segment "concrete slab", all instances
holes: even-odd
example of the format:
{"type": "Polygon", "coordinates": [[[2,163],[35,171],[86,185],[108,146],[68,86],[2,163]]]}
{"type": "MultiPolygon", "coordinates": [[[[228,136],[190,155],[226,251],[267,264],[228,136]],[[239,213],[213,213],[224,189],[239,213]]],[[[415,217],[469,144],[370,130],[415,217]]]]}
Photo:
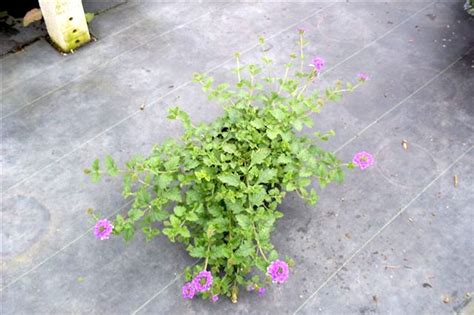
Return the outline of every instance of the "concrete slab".
{"type": "MultiPolygon", "coordinates": [[[[110,102],[110,95],[106,98],[98,97],[102,90],[96,89],[97,95],[79,99],[81,106],[77,107],[76,115],[80,115],[84,118],[79,121],[75,120],[71,109],[58,107],[60,111],[71,117],[70,121],[76,121],[78,130],[76,134],[80,137],[85,124],[100,128],[97,119],[104,123],[109,119],[114,117],[105,111],[116,107],[121,102],[129,102],[125,104],[138,113],[110,130],[82,146],[80,150],[74,151],[58,163],[54,164],[21,185],[12,189],[4,194],[4,198],[8,200],[26,191],[50,209],[53,218],[50,230],[55,231],[59,222],[68,225],[74,225],[74,220],[79,220],[79,228],[88,221],[83,215],[84,210],[91,206],[103,209],[107,214],[116,209],[122,201],[118,197],[120,192],[118,186],[111,190],[113,197],[99,197],[97,201],[88,198],[97,188],[89,184],[87,179],[82,175],[82,169],[90,164],[91,156],[101,155],[105,155],[112,152],[122,160],[136,152],[146,153],[154,142],[169,136],[178,134],[179,130],[168,127],[169,122],[165,121],[166,112],[162,105],[168,106],[172,105],[177,101],[193,114],[196,120],[210,119],[221,111],[213,104],[209,104],[199,88],[192,85],[187,86],[179,90],[179,94],[175,95],[169,85],[176,84],[173,80],[164,85],[161,79],[161,85],[170,90],[171,94],[159,102],[152,104],[148,101],[145,112],[141,112],[138,108],[143,100],[138,101],[126,99],[122,101],[119,96],[116,102],[110,102]],[[68,190],[63,187],[64,182],[82,189],[66,199],[64,193],[69,194],[68,190]],[[70,169],[71,161],[80,161],[81,167],[70,169]],[[137,125],[148,126],[151,133],[144,133],[142,128],[136,128],[137,125]],[[83,106],[90,99],[90,113],[84,110],[83,106]],[[104,108],[97,107],[97,101],[101,99],[104,108]],[[117,152],[117,147],[126,148],[117,152]],[[98,115],[98,111],[104,111],[103,114],[98,115]],[[77,205],[71,209],[70,204],[77,205]],[[46,189],[52,193],[45,193],[46,189]],[[160,128],[154,128],[158,124],[160,128]]],[[[34,261],[39,262],[50,254],[50,250],[57,250],[61,245],[52,245],[48,243],[65,244],[83,234],[83,230],[68,229],[54,238],[47,237],[42,240],[42,251],[31,257],[34,261]]],[[[5,278],[14,278],[24,271],[24,266],[29,264],[18,265],[12,262],[5,278]]],[[[99,82],[115,82],[112,70],[107,80],[98,79],[86,81],[92,88],[96,85],[101,86],[99,82]]],[[[275,51],[283,45],[277,44],[282,36],[289,36],[295,32],[293,28],[274,38],[275,51]]],[[[56,128],[61,130],[74,128],[74,123],[64,124],[64,117],[56,128]]],[[[215,73],[221,77],[229,71],[217,69],[215,73]]],[[[44,119],[48,119],[45,110],[39,110],[44,119]]],[[[359,9],[349,11],[364,14],[365,10],[359,9]]],[[[163,64],[172,64],[173,60],[171,56],[169,61],[163,64]]],[[[47,138],[59,141],[58,136],[47,138]]],[[[18,122],[9,117],[5,121],[18,122]]],[[[58,133],[54,128],[48,128],[51,132],[58,133]]],[[[146,101],[155,97],[147,96],[146,101]]],[[[333,10],[327,14],[337,14],[333,10]]],[[[150,88],[150,93],[157,92],[150,88]]],[[[23,137],[17,137],[20,142],[23,137]]],[[[226,68],[231,65],[226,63],[226,68]]],[[[401,9],[403,13],[407,9],[401,9]]],[[[56,112],[51,111],[52,116],[56,112]]]]}
{"type": "Polygon", "coordinates": [[[400,314],[430,313],[435,314],[462,313],[472,299],[472,279],[467,278],[474,273],[472,264],[473,256],[473,245],[468,236],[472,234],[472,213],[470,196],[474,194],[474,181],[472,163],[474,152],[472,150],[459,160],[404,212],[353,260],[346,265],[336,277],[322,289],[301,310],[301,314],[377,314],[381,313],[400,314]],[[463,184],[454,188],[453,177],[456,173],[462,180],[463,184]]]}
{"type": "Polygon", "coordinates": [[[472,287],[472,272],[472,245],[469,234],[472,198],[472,155],[474,71],[472,19],[465,15],[459,3],[321,3],[213,4],[190,5],[141,1],[131,2],[101,14],[93,22],[102,39],[67,59],[47,54],[38,44],[2,59],[2,114],[2,222],[10,222],[2,231],[2,311],[6,314],[55,313],[148,313],[153,314],[234,313],[275,314],[300,313],[348,314],[364,312],[416,314],[425,309],[435,313],[461,310],[468,301],[463,295],[472,287]],[[355,151],[367,150],[376,154],[376,168],[350,173],[345,184],[324,189],[319,204],[311,208],[290,194],[281,207],[286,215],[278,224],[273,240],[280,252],[293,257],[297,263],[287,284],[270,289],[264,299],[243,291],[237,306],[224,299],[214,306],[205,301],[183,302],[180,293],[182,267],[194,263],[184,250],[161,237],[147,244],[141,237],[127,245],[118,239],[100,243],[93,238],[85,211],[90,206],[107,215],[126,209],[127,203],[120,196],[120,180],[110,180],[95,187],[81,172],[95,157],[111,154],[124,162],[132,153],[147,153],[153,144],[180,134],[179,124],[166,122],[166,108],[177,103],[190,112],[195,121],[208,121],[222,112],[215,103],[209,103],[196,86],[188,84],[191,72],[211,70],[218,79],[228,79],[229,57],[235,50],[243,50],[248,61],[256,57],[255,40],[262,33],[269,39],[270,53],[280,64],[291,50],[291,39],[297,27],[306,26],[312,45],[311,52],[325,57],[329,65],[322,81],[329,81],[366,71],[372,78],[366,86],[314,117],[318,129],[336,129],[336,140],[325,145],[347,161],[355,151]],[[459,210],[435,221],[424,209],[433,206],[436,216],[446,204],[459,210]],[[430,282],[432,293],[418,284],[428,271],[440,277],[439,283],[430,282]],[[453,172],[462,174],[457,190],[448,185],[453,172]],[[395,265],[404,263],[413,268],[385,268],[385,256],[395,265]],[[440,255],[427,260],[429,244],[435,246],[440,255]],[[438,296],[448,294],[453,302],[443,303],[438,296]],[[400,145],[402,138],[410,143],[407,152],[400,145]],[[387,275],[400,276],[387,281],[387,275]],[[138,109],[145,102],[145,111],[138,109]]]}

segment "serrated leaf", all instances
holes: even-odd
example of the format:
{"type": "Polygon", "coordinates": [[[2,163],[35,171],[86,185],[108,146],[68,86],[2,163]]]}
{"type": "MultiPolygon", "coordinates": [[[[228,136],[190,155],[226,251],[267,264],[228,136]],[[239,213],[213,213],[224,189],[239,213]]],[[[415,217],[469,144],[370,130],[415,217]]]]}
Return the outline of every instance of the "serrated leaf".
{"type": "Polygon", "coordinates": [[[158,186],[159,188],[164,189],[168,187],[169,185],[173,180],[173,176],[169,174],[162,174],[157,177],[158,186]]]}
{"type": "Polygon", "coordinates": [[[232,186],[237,187],[240,185],[240,176],[234,174],[230,174],[228,175],[219,175],[218,178],[221,182],[232,186]]]}
{"type": "Polygon", "coordinates": [[[270,153],[270,150],[267,148],[261,148],[251,153],[251,164],[253,165],[257,165],[263,163],[263,162],[267,157],[270,153]]]}
{"type": "Polygon", "coordinates": [[[133,209],[128,212],[128,216],[130,220],[135,221],[139,220],[144,215],[144,211],[137,209],[133,209]]]}
{"type": "Polygon", "coordinates": [[[181,235],[182,237],[187,238],[191,237],[191,236],[190,232],[186,226],[182,226],[177,229],[177,234],[181,235]]]}
{"type": "Polygon", "coordinates": [[[227,144],[223,144],[222,148],[224,152],[228,153],[232,153],[232,154],[237,152],[237,149],[235,145],[226,143],[227,144]]]}
{"type": "Polygon", "coordinates": [[[236,219],[238,223],[242,228],[247,229],[251,227],[252,226],[252,222],[250,218],[247,215],[241,214],[237,215],[236,214],[236,219]]]}
{"type": "Polygon", "coordinates": [[[163,196],[169,199],[170,200],[180,202],[182,201],[181,190],[180,192],[179,188],[176,187],[172,189],[163,193],[163,196]]]}
{"type": "Polygon", "coordinates": [[[188,247],[189,254],[191,257],[198,258],[202,258],[206,256],[206,251],[204,247],[202,246],[199,246],[195,247],[188,247]]]}
{"type": "Polygon", "coordinates": [[[295,129],[295,130],[300,131],[302,130],[303,126],[303,121],[300,119],[296,119],[292,124],[295,129]]]}
{"type": "Polygon", "coordinates": [[[280,122],[284,120],[286,116],[285,112],[278,108],[276,108],[271,111],[272,116],[276,118],[280,122]]]}
{"type": "Polygon", "coordinates": [[[92,167],[92,171],[98,172],[100,168],[100,163],[99,159],[95,159],[93,162],[92,167]]]}
{"type": "Polygon", "coordinates": [[[116,176],[119,172],[115,162],[111,156],[106,156],[105,159],[105,167],[107,171],[107,173],[111,176],[116,176]]]}
{"type": "Polygon", "coordinates": [[[195,214],[197,213],[192,212],[188,212],[185,217],[186,220],[191,222],[195,222],[199,220],[199,217],[195,214]]]}
{"type": "Polygon", "coordinates": [[[252,120],[250,123],[252,126],[258,129],[263,129],[265,126],[264,122],[263,121],[263,120],[257,118],[257,119],[252,120]]]}
{"type": "Polygon", "coordinates": [[[182,206],[175,206],[174,209],[174,213],[179,217],[183,216],[186,211],[186,208],[182,206]]]}
{"type": "Polygon", "coordinates": [[[277,170],[275,169],[265,169],[260,172],[257,182],[260,183],[267,183],[269,182],[276,177],[277,173],[277,170]]]}

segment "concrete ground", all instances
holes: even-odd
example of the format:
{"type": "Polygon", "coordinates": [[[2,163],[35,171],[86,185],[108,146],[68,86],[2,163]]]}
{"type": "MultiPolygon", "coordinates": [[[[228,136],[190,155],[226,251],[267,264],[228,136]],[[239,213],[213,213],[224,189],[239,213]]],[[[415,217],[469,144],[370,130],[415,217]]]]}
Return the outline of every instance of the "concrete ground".
{"type": "Polygon", "coordinates": [[[289,314],[465,314],[473,310],[474,278],[473,256],[474,152],[474,20],[462,10],[462,1],[409,1],[405,2],[237,3],[176,4],[145,0],[129,2],[99,15],[90,26],[99,40],[66,57],[59,54],[42,39],[19,52],[4,56],[1,61],[2,95],[1,151],[2,219],[2,277],[1,314],[198,314],[289,314]],[[264,298],[243,291],[236,306],[225,299],[214,305],[202,300],[183,301],[181,297],[182,269],[194,262],[182,248],[161,237],[149,243],[138,237],[128,245],[118,238],[98,242],[90,231],[93,224],[85,213],[90,206],[108,216],[123,210],[129,205],[121,198],[119,178],[94,186],[82,172],[95,158],[111,154],[123,162],[134,153],[147,154],[153,144],[181,134],[180,124],[166,121],[166,108],[178,104],[192,114],[194,121],[210,121],[222,112],[218,105],[206,101],[199,88],[189,82],[193,71],[210,71],[219,79],[229,78],[233,51],[240,50],[248,61],[256,56],[256,38],[262,34],[269,40],[270,55],[280,62],[291,49],[297,27],[305,27],[311,44],[308,53],[323,56],[328,63],[323,81],[354,77],[359,70],[368,73],[372,80],[340,103],[328,106],[315,119],[315,127],[321,130],[334,129],[337,134],[326,147],[348,161],[356,151],[367,150],[376,156],[375,168],[348,173],[345,183],[324,188],[319,204],[309,207],[291,193],[280,207],[286,216],[278,222],[273,239],[281,254],[293,257],[296,262],[288,282],[271,288],[264,298]],[[401,146],[402,139],[408,142],[407,151],[401,146]]]}

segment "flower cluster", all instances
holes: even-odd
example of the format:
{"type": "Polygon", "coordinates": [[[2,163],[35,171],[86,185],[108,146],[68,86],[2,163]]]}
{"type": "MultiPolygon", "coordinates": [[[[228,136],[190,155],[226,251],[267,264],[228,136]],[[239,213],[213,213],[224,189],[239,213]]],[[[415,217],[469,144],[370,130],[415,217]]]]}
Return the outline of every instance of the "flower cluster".
{"type": "Polygon", "coordinates": [[[288,279],[289,275],[289,271],[288,264],[285,262],[277,259],[270,264],[267,269],[267,274],[272,277],[272,282],[275,283],[283,283],[288,279]]]}
{"type": "Polygon", "coordinates": [[[369,80],[369,76],[367,74],[363,73],[358,73],[357,76],[358,80],[362,82],[368,81],[369,80]]]}
{"type": "Polygon", "coordinates": [[[374,158],[370,153],[363,151],[356,153],[353,158],[353,163],[358,166],[359,166],[361,170],[363,170],[371,166],[375,163],[375,159],[374,158]]]}
{"type": "Polygon", "coordinates": [[[325,64],[325,60],[322,58],[318,56],[313,59],[311,64],[318,73],[322,70],[325,64]]]}
{"type": "MultiPolygon", "coordinates": [[[[183,298],[188,299],[193,299],[196,293],[206,292],[210,290],[213,283],[213,278],[211,272],[206,270],[202,270],[204,271],[199,272],[197,276],[189,282],[185,283],[182,288],[182,292],[183,298]]],[[[218,301],[219,297],[218,295],[212,295],[210,300],[214,303],[218,301]]]]}
{"type": "Polygon", "coordinates": [[[107,220],[109,219],[100,219],[102,220],[98,220],[93,230],[94,234],[98,239],[102,240],[109,239],[110,234],[112,233],[113,229],[114,226],[107,220]]]}

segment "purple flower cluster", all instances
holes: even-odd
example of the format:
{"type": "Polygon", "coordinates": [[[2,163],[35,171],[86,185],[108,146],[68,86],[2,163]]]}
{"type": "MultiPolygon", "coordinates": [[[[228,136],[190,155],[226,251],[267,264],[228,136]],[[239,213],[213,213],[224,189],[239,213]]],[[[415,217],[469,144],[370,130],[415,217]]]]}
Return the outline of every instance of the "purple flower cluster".
{"type": "Polygon", "coordinates": [[[363,151],[356,153],[353,158],[353,163],[360,167],[360,169],[364,170],[365,169],[371,166],[375,163],[375,159],[374,158],[370,153],[363,151]]]}
{"type": "Polygon", "coordinates": [[[313,59],[311,64],[315,69],[318,72],[320,72],[323,68],[325,64],[325,60],[322,58],[318,56],[313,59]]]}
{"type": "Polygon", "coordinates": [[[196,292],[196,290],[192,283],[190,282],[187,283],[186,282],[182,288],[182,295],[184,299],[193,299],[194,296],[196,292]]]}
{"type": "Polygon", "coordinates": [[[369,76],[367,74],[363,73],[358,73],[357,76],[358,80],[364,82],[369,80],[369,76]]]}
{"type": "Polygon", "coordinates": [[[213,282],[213,278],[211,272],[204,270],[203,269],[192,281],[192,283],[197,292],[204,292],[209,290],[213,282]]]}
{"type": "Polygon", "coordinates": [[[93,230],[95,237],[101,240],[109,239],[109,237],[113,230],[113,225],[107,220],[109,219],[100,219],[102,220],[98,220],[93,230]]]}
{"type": "MultiPolygon", "coordinates": [[[[211,287],[213,282],[213,278],[211,272],[206,270],[202,270],[191,282],[186,282],[182,288],[182,294],[183,298],[188,299],[193,299],[196,293],[209,291],[211,287]]],[[[211,295],[211,301],[216,303],[219,298],[219,295],[211,295]]]]}
{"type": "Polygon", "coordinates": [[[277,259],[270,264],[267,269],[267,274],[272,277],[272,282],[275,283],[283,283],[288,279],[289,275],[289,269],[287,263],[283,261],[281,261],[277,259]]]}

